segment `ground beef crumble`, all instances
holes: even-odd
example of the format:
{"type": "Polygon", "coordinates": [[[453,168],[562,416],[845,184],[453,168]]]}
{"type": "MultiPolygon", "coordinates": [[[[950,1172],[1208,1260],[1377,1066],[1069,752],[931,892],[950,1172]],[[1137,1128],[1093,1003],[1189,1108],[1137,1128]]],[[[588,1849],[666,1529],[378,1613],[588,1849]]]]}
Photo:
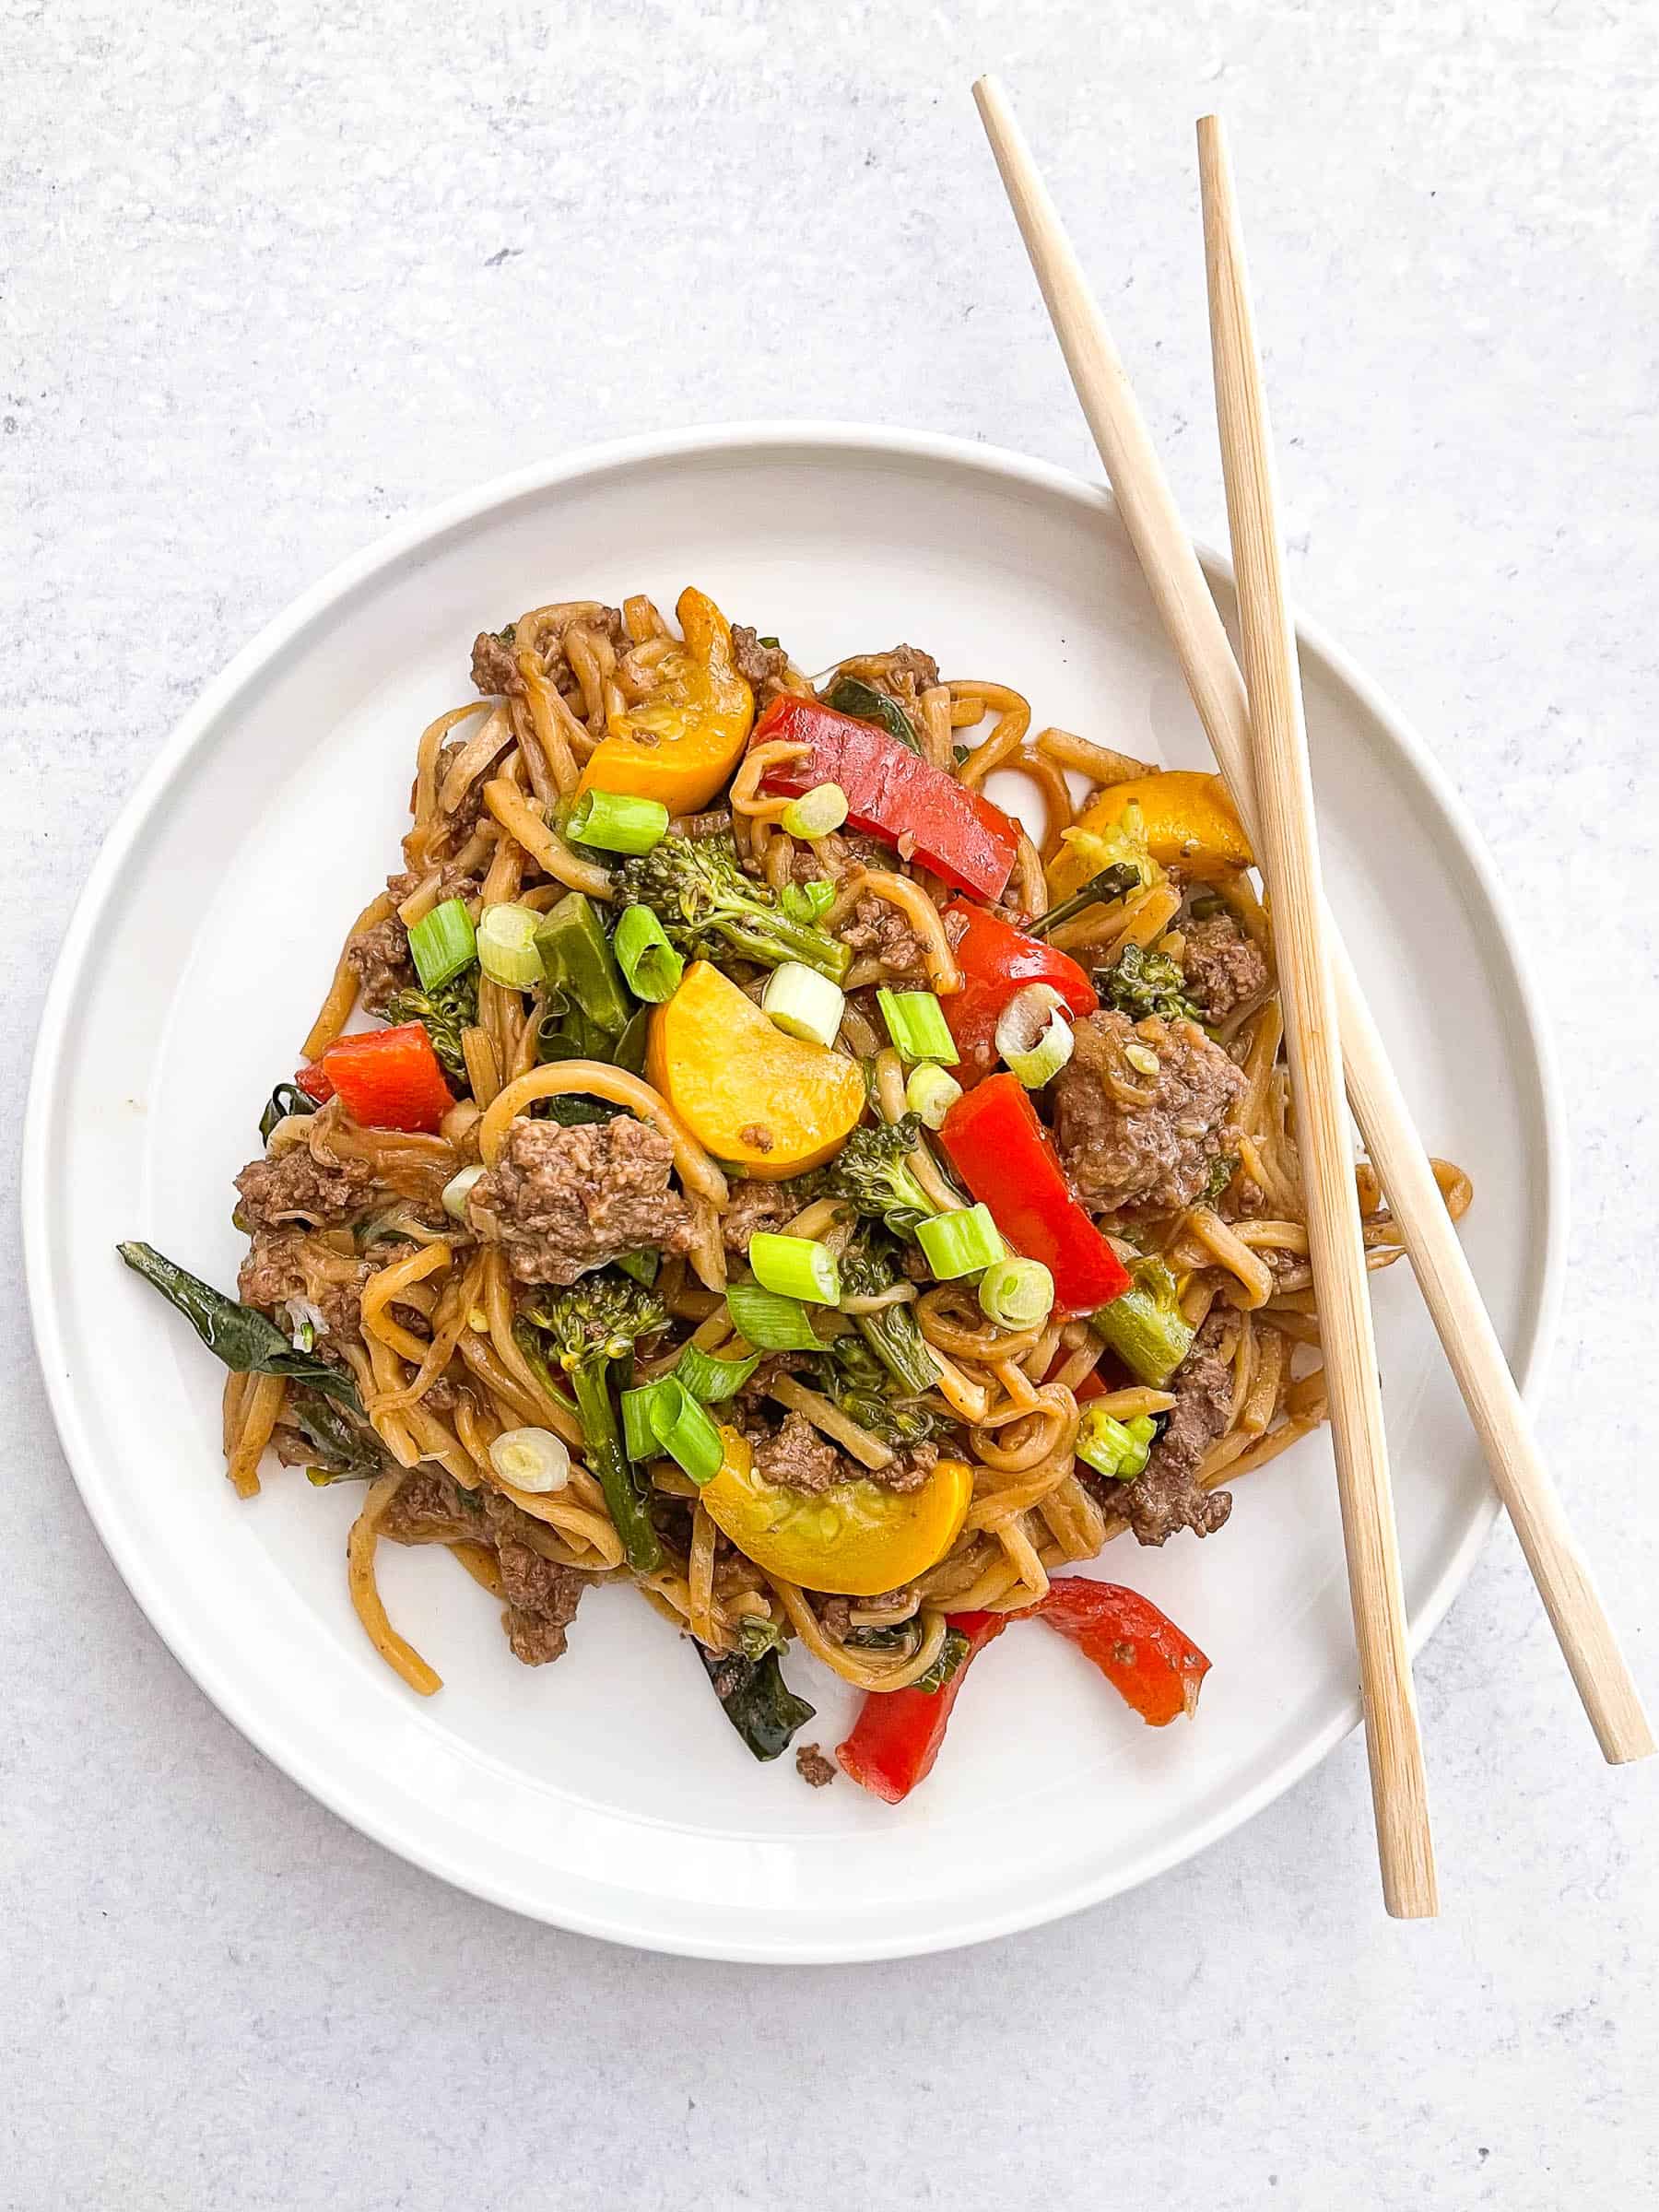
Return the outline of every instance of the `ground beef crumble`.
{"type": "Polygon", "coordinates": [[[800,1778],[814,1788],[825,1787],[835,1780],[838,1769],[816,1743],[797,1747],[795,1754],[795,1767],[800,1778]]]}
{"type": "Polygon", "coordinates": [[[374,1172],[367,1162],[347,1158],[329,1167],[318,1162],[304,1144],[290,1147],[276,1160],[262,1158],[250,1163],[234,1180],[240,1201],[238,1212],[250,1231],[304,1222],[318,1227],[345,1226],[359,1216],[376,1185],[374,1172]]]}
{"type": "Polygon", "coordinates": [[[1144,1473],[1129,1485],[1105,1483],[1100,1492],[1111,1509],[1125,1515],[1139,1544],[1158,1547],[1184,1526],[1202,1536],[1216,1533],[1229,1518],[1232,1502],[1230,1491],[1203,1489],[1195,1474],[1206,1452],[1225,1430],[1232,1400],[1233,1367],[1223,1347],[1235,1324],[1230,1313],[1213,1314],[1200,1330],[1172,1385],[1177,1398],[1144,1473]]]}
{"type": "Polygon", "coordinates": [[[1183,931],[1182,966],[1187,993],[1210,1022],[1219,1022],[1261,996],[1269,983],[1268,965],[1259,947],[1242,932],[1231,913],[1223,913],[1188,924],[1183,931]]]}
{"type": "Polygon", "coordinates": [[[566,1630],[592,1578],[547,1557],[536,1547],[537,1524],[506,1499],[488,1489],[466,1493],[440,1469],[421,1465],[406,1477],[379,1527],[382,1535],[404,1545],[477,1543],[495,1552],[507,1609],[502,1620],[512,1650],[524,1665],[542,1665],[559,1657],[566,1648],[566,1630]]]}
{"type": "Polygon", "coordinates": [[[571,1126],[524,1119],[512,1123],[499,1160],[475,1184],[468,1199],[468,1222],[481,1238],[504,1246],[512,1274],[520,1281],[564,1286],[628,1252],[649,1248],[677,1254],[689,1247],[691,1213],[684,1199],[669,1187],[674,1148],[659,1129],[627,1114],[606,1122],[571,1126]]]}
{"type": "Polygon", "coordinates": [[[1103,1009],[1075,1024],[1073,1057],[1053,1082],[1055,1136],[1065,1167],[1079,1198],[1094,1211],[1112,1211],[1135,1205],[1168,1212],[1192,1206],[1201,1198],[1214,1163],[1230,1146],[1224,1142],[1231,1112],[1247,1088],[1241,1071],[1194,1023],[1149,1018],[1134,1026],[1123,1013],[1103,1009]],[[1142,1073],[1124,1059],[1125,1047],[1150,1050],[1158,1063],[1156,1073],[1142,1073]],[[1121,1100],[1110,1086],[1112,1077],[1132,1091],[1151,1092],[1145,1103],[1121,1100]]]}

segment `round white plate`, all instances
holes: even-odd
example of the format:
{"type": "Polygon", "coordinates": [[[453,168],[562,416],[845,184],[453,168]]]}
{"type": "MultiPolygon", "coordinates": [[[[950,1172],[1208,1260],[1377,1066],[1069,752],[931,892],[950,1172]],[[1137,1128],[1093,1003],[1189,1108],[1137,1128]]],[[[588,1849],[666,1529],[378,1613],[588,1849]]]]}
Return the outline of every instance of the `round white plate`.
{"type": "MultiPolygon", "coordinates": [[[[406,527],[313,589],[235,660],[174,735],[108,841],[68,935],[41,1033],[25,1150],[25,1234],[36,1336],[63,1439],[88,1507],[137,1602],[218,1707],[303,1786],[392,1849],[477,1894],[569,1928],[670,1951],[764,1960],[853,1959],[921,1952],[1010,1932],[1112,1894],[1201,1850],[1305,1773],[1359,1717],[1329,1445],[1311,1441],[1243,1485],[1225,1533],[1147,1552],[1119,1542],[1104,1563],[1168,1608],[1214,1660],[1195,1724],[1147,1730],[1065,1643],[1033,1630],[1006,1637],[975,1671],[929,1784],[894,1811],[846,1783],[811,1792],[784,1761],[757,1766],[722,1718],[693,1651],[625,1589],[589,1597],[561,1664],[532,1672],[511,1658],[488,1599],[440,1552],[382,1548],[391,1614],[446,1679],[435,1700],[416,1699],[370,1651],[347,1602],[342,1545],[357,1494],[273,1473],[255,1503],[238,1503],[219,1471],[219,1371],[179,1320],[116,1261],[117,1237],[141,1236],[221,1285],[235,1279],[230,1178],[258,1148],[254,1122],[274,1079],[288,1076],[349,918],[396,859],[418,729],[465,696],[472,636],[543,600],[646,591],[666,606],[689,579],[811,665],[906,638],[951,672],[1012,682],[1039,717],[1170,762],[1205,760],[1197,727],[1109,498],[1061,471],[978,445],[867,429],[787,426],[677,434],[591,453],[492,485],[406,527]]],[[[1563,1231],[1560,1124],[1531,991],[1487,860],[1444,779],[1383,701],[1316,631],[1302,631],[1304,672],[1329,888],[1423,1129],[1476,1177],[1465,1242],[1515,1371],[1530,1382],[1559,1287],[1563,1231]]],[[[1377,1280],[1376,1303],[1407,1598],[1420,1641],[1467,1574],[1496,1508],[1405,1265],[1377,1280]]],[[[840,1686],[799,1655],[788,1671],[819,1712],[803,1735],[832,1747],[852,1712],[840,1686]]]]}

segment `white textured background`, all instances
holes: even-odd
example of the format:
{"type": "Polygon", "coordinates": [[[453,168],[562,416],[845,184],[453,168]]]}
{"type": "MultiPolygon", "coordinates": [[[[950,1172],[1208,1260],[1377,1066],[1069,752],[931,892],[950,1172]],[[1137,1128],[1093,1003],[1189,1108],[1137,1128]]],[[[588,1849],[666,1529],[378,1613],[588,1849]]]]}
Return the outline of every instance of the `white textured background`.
{"type": "MultiPolygon", "coordinates": [[[[1476,808],[1514,891],[1570,1077],[1576,1145],[1572,1267],[1544,1431],[1651,1698],[1659,1706],[1653,1393],[1656,885],[1654,145],[1659,82],[1646,1],[1296,0],[1241,6],[994,0],[940,7],[634,0],[560,7],[6,0],[0,6],[0,803],[6,842],[0,1126],[9,1178],[40,994],[71,902],[120,801],[204,680],[302,585],[408,510],[569,443],[665,424],[763,414],[844,415],[963,431],[1083,466],[1090,460],[966,94],[980,67],[1002,68],[1104,295],[1195,527],[1221,538],[1190,124],[1214,104],[1232,122],[1302,594],[1417,721],[1476,808]]],[[[1601,1770],[1506,1530],[1419,1665],[1446,1911],[1437,1926],[1391,1926],[1379,1911],[1359,1741],[1204,1861],[1071,1923],[963,1955],[875,1968],[769,1972],[641,1957],[538,1928],[446,1890],[348,1831],[256,1757],[182,1675],[131,1604],[82,1516],[26,1348],[12,1244],[0,1283],[14,1329],[0,1385],[0,2199],[7,2207],[378,2207],[1036,2206],[1557,2207],[1653,2203],[1659,2180],[1656,1772],[1601,1770]]]]}

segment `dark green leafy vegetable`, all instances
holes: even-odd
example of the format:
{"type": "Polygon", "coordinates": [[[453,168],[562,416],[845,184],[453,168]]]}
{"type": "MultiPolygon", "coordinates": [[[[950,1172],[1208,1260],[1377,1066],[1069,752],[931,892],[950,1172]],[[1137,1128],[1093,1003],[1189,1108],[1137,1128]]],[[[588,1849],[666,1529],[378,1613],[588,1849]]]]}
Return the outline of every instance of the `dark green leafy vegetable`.
{"type": "Polygon", "coordinates": [[[274,1374],[309,1385],[360,1414],[362,1407],[350,1371],[295,1349],[286,1335],[262,1312],[230,1299],[140,1241],[117,1244],[118,1255],[187,1318],[205,1345],[232,1371],[274,1374]]]}
{"type": "Polygon", "coordinates": [[[969,1654],[970,1643],[968,1637],[960,1630],[953,1628],[947,1630],[940,1650],[931,1666],[909,1687],[928,1694],[935,1692],[945,1685],[958,1670],[969,1654]]]}
{"type": "Polygon", "coordinates": [[[1217,1159],[1210,1170],[1203,1195],[1203,1204],[1214,1206],[1226,1193],[1241,1163],[1237,1155],[1226,1155],[1217,1159]]]}
{"type": "Polygon", "coordinates": [[[451,1076],[465,1079],[465,1065],[462,1044],[463,1033],[477,1022],[478,971],[476,962],[429,993],[413,984],[390,995],[382,1010],[382,1018],[392,1027],[417,1021],[426,1028],[440,1063],[451,1076]]]}
{"type": "Polygon", "coordinates": [[[317,1103],[293,1083],[277,1083],[259,1119],[258,1129],[262,1141],[267,1142],[278,1123],[290,1115],[308,1115],[317,1112],[317,1103]]]}
{"type": "MultiPolygon", "coordinates": [[[[933,1388],[938,1378],[938,1367],[924,1338],[912,1302],[902,1302],[851,1316],[858,1335],[903,1392],[917,1396],[933,1388]]],[[[841,1272],[843,1297],[870,1297],[890,1288],[900,1278],[897,1253],[891,1241],[877,1230],[868,1228],[841,1254],[841,1272]]]]}
{"type": "Polygon", "coordinates": [[[625,1274],[637,1282],[648,1288],[654,1284],[661,1262],[661,1252],[653,1248],[620,1254],[615,1264],[625,1274]]]}
{"type": "Polygon", "coordinates": [[[816,1709],[790,1690],[782,1675],[777,1650],[767,1650],[756,1660],[740,1653],[714,1654],[700,1643],[694,1645],[728,1720],[758,1760],[772,1760],[787,1749],[795,1733],[815,1715],[816,1709]]]}
{"type": "Polygon", "coordinates": [[[570,892],[551,909],[535,935],[547,982],[537,1041],[538,1059],[545,1062],[573,1057],[612,1061],[635,1013],[635,1002],[626,989],[610,944],[594,903],[580,892],[570,892]]]}
{"type": "Polygon", "coordinates": [[[1135,944],[1126,945],[1112,967],[1096,974],[1094,982],[1103,1002],[1135,1020],[1154,1017],[1169,1021],[1180,1019],[1200,1020],[1199,1011],[1184,994],[1184,976],[1175,962],[1166,954],[1147,951],[1135,944]]]}
{"type": "Polygon", "coordinates": [[[912,722],[897,701],[861,679],[844,676],[837,679],[823,702],[835,711],[877,725],[913,752],[921,755],[923,748],[912,722]]]}
{"type": "Polygon", "coordinates": [[[315,1453],[315,1464],[307,1468],[309,1480],[317,1485],[353,1479],[374,1480],[391,1465],[374,1432],[349,1420],[331,1402],[307,1386],[294,1390],[285,1409],[285,1419],[298,1429],[315,1453]]]}
{"type": "Polygon", "coordinates": [[[677,951],[686,958],[722,960],[733,954],[770,968],[798,960],[839,982],[850,966],[850,948],[816,924],[794,918],[768,887],[744,877],[729,837],[689,839],[669,834],[648,853],[625,860],[615,873],[620,898],[651,907],[677,951]]]}
{"type": "Polygon", "coordinates": [[[637,1488],[623,1443],[613,1392],[613,1368],[629,1369],[635,1343],[665,1326],[667,1311],[653,1290],[618,1274],[605,1272],[586,1276],[575,1285],[528,1308],[513,1332],[521,1345],[533,1331],[547,1338],[569,1379],[583,1430],[587,1464],[600,1483],[629,1566],[646,1572],[661,1564],[661,1548],[646,1503],[637,1488]]]}
{"type": "MultiPolygon", "coordinates": [[[[903,1402],[889,1394],[888,1376],[882,1359],[859,1333],[848,1332],[837,1337],[818,1362],[818,1381],[823,1392],[843,1413],[896,1450],[924,1441],[932,1436],[936,1425],[935,1416],[924,1405],[903,1402]]],[[[921,1387],[929,1388],[937,1371],[929,1359],[930,1380],[921,1387]]],[[[908,1307],[893,1307],[885,1312],[908,1313],[908,1307]]]]}
{"type": "Polygon", "coordinates": [[[1078,889],[1041,916],[1025,924],[1026,934],[1043,939],[1055,928],[1094,905],[1112,903],[1141,887],[1140,868],[1130,863],[1117,863],[1099,872],[1078,889]]]}

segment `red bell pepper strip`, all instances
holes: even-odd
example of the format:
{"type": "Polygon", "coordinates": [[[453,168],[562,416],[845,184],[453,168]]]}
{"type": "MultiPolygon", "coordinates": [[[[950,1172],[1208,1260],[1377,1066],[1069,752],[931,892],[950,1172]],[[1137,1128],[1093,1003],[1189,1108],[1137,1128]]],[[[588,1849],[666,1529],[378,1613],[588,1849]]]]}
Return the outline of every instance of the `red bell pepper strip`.
{"type": "MultiPolygon", "coordinates": [[[[1082,1404],[1094,1397],[1106,1394],[1109,1387],[1096,1365],[1074,1386],[1073,1394],[1077,1403],[1082,1404]]],[[[1063,1346],[1055,1355],[1043,1379],[1045,1382],[1056,1382],[1072,1356],[1063,1346]]]]}
{"type": "Polygon", "coordinates": [[[846,794],[849,824],[894,846],[955,887],[994,901],[1005,889],[1018,853],[1018,827],[1003,810],[945,771],[924,760],[878,727],[790,693],[776,698],[755,724],[751,744],[784,741],[810,746],[809,753],[770,769],[764,780],[769,792],[798,794],[825,782],[835,782],[846,794]]]}
{"type": "Polygon", "coordinates": [[[963,980],[961,991],[941,1001],[960,1060],[953,1074],[966,1089],[990,1073],[996,1062],[995,1030],[999,1016],[1019,990],[1035,982],[1053,986],[1074,1018],[1094,1012],[1099,998],[1082,967],[1067,955],[966,900],[957,900],[945,912],[963,980]]]}
{"type": "Polygon", "coordinates": [[[973,1659],[1006,1626],[1007,1615],[977,1611],[947,1616],[947,1626],[967,1637],[969,1648],[953,1675],[935,1692],[909,1688],[868,1694],[849,1737],[837,1748],[837,1761],[852,1780],[889,1804],[900,1803],[928,1775],[936,1760],[953,1704],[973,1659]]]}
{"type": "Polygon", "coordinates": [[[317,1062],[298,1071],[296,1084],[322,1103],[337,1094],[352,1120],[361,1126],[433,1135],[454,1102],[425,1027],[418,1022],[343,1038],[329,1046],[317,1062]]]}
{"type": "Polygon", "coordinates": [[[1075,1643],[1150,1726],[1160,1726],[1194,1712],[1202,1682],[1211,1662],[1150,1600],[1126,1587],[1077,1576],[1052,1580],[1046,1597],[1028,1611],[1075,1643]]]}
{"type": "Polygon", "coordinates": [[[1024,1088],[1010,1072],[990,1077],[952,1104],[939,1135],[946,1152],[973,1197],[986,1204],[998,1229],[1017,1253],[1045,1264],[1053,1277],[1056,1306],[1065,1313],[1091,1312],[1123,1294],[1131,1279],[1112,1248],[1070,1192],[1057,1157],[1024,1088]]]}

